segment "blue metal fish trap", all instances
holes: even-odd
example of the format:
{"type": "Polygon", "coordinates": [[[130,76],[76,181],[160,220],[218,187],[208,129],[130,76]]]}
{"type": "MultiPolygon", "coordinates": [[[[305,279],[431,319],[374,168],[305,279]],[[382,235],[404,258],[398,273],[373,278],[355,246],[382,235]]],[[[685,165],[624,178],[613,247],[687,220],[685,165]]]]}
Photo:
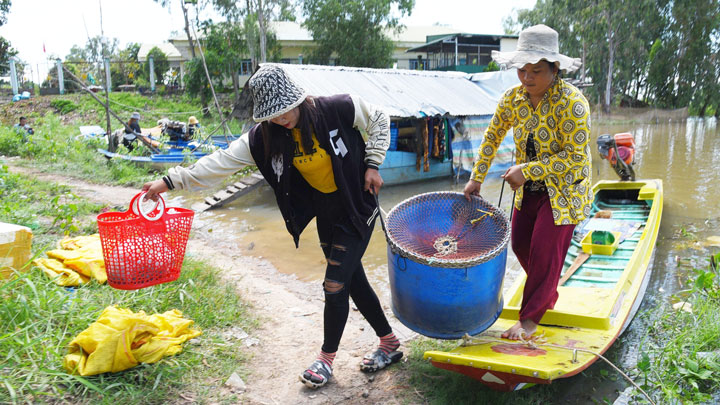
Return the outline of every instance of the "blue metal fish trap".
{"type": "Polygon", "coordinates": [[[482,332],[493,324],[502,310],[502,284],[506,265],[507,245],[510,235],[507,214],[480,197],[473,197],[469,203],[461,192],[431,192],[412,197],[395,206],[386,217],[386,233],[388,244],[388,266],[392,297],[392,309],[398,319],[409,328],[425,336],[444,339],[458,339],[466,333],[473,335],[482,332]]]}

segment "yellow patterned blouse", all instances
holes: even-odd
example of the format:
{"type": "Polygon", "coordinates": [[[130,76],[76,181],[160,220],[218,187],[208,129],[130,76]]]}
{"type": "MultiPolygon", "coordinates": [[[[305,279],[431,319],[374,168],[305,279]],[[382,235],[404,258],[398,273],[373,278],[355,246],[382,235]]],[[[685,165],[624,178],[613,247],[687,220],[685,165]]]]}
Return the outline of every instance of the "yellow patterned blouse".
{"type": "MultiPolygon", "coordinates": [[[[479,182],[483,181],[500,144],[510,128],[513,129],[516,151],[516,164],[522,165],[522,172],[527,181],[544,181],[550,200],[555,225],[576,224],[589,216],[593,199],[591,183],[591,162],[589,146],[590,126],[590,112],[588,102],[578,89],[560,79],[556,79],[534,110],[526,90],[520,85],[508,90],[500,101],[480,147],[471,178],[479,182]],[[537,159],[528,163],[526,155],[526,145],[529,134],[534,134],[537,159]]],[[[519,187],[515,201],[515,207],[520,210],[523,197],[523,187],[519,187]]]]}

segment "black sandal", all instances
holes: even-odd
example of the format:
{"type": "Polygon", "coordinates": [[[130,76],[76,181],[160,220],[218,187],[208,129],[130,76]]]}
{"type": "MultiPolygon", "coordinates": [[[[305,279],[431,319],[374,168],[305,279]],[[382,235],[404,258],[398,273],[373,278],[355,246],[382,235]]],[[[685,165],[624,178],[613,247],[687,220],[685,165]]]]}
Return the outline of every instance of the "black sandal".
{"type": "Polygon", "coordinates": [[[403,357],[403,353],[400,351],[394,351],[387,354],[382,350],[378,348],[373,352],[364,356],[364,358],[360,365],[361,371],[370,373],[375,372],[399,361],[403,357]],[[367,359],[369,362],[365,363],[367,359]]]}
{"type": "Polygon", "coordinates": [[[299,377],[300,381],[310,388],[315,389],[322,387],[327,383],[332,375],[332,369],[324,362],[320,360],[315,360],[299,377]]]}

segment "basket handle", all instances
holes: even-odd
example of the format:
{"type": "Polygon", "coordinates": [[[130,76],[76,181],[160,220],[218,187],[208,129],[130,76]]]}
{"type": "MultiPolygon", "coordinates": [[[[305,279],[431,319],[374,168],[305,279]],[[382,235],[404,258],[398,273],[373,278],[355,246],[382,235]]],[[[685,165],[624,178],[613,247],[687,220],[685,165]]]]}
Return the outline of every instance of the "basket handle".
{"type": "Polygon", "coordinates": [[[159,199],[157,201],[155,206],[151,209],[147,211],[144,211],[140,203],[143,199],[146,193],[147,192],[141,192],[134,197],[131,201],[130,206],[132,210],[135,215],[139,215],[149,221],[156,221],[162,218],[165,211],[166,205],[164,200],[162,196],[158,195],[159,199]],[[157,210],[160,205],[163,205],[158,215],[152,216],[148,216],[148,214],[157,210]]]}

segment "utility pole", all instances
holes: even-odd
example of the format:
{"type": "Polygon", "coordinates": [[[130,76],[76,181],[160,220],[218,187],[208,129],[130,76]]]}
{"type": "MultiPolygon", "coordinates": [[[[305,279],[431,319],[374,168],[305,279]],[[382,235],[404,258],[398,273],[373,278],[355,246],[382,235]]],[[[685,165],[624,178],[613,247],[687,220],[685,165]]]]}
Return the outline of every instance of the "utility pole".
{"type": "Polygon", "coordinates": [[[110,136],[111,130],[111,123],[109,109],[109,94],[111,90],[111,78],[110,65],[110,61],[109,57],[105,57],[104,59],[106,78],[106,115],[107,135],[110,136]]]}
{"type": "Polygon", "coordinates": [[[58,57],[56,60],[57,71],[59,90],[59,94],[64,94],[64,82],[63,69],[62,62],[58,57]]]}
{"type": "Polygon", "coordinates": [[[154,67],[154,57],[152,56],[148,56],[148,61],[149,73],[151,92],[155,94],[156,86],[156,81],[154,67]]]}
{"type": "Polygon", "coordinates": [[[9,58],[10,70],[10,74],[11,84],[13,95],[17,95],[19,91],[18,84],[17,73],[15,63],[15,59],[16,58],[13,57],[9,58]]]}

